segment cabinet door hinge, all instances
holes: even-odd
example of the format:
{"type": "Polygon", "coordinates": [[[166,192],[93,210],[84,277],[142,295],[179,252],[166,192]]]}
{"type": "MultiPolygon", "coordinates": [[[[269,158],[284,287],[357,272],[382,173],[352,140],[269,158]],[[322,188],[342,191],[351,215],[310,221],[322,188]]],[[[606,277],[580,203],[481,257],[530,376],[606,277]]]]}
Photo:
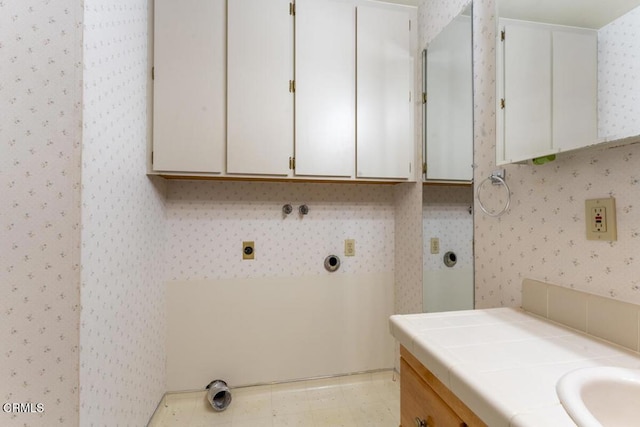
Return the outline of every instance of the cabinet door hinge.
{"type": "Polygon", "coordinates": [[[155,80],[155,67],[152,67],[151,74],[152,80],[155,80]]]}
{"type": "Polygon", "coordinates": [[[427,94],[428,93],[424,92],[422,94],[422,104],[426,104],[427,102],[427,94]]]}
{"type": "Polygon", "coordinates": [[[502,30],[501,33],[501,41],[504,41],[505,40],[506,34],[505,30],[502,30]]]}
{"type": "Polygon", "coordinates": [[[289,80],[289,92],[291,93],[295,93],[295,80],[289,80]]]}
{"type": "Polygon", "coordinates": [[[155,152],[151,151],[151,165],[153,165],[154,159],[154,153],[155,152]]]}
{"type": "Polygon", "coordinates": [[[503,97],[500,101],[500,105],[501,109],[505,109],[506,103],[504,98],[503,97]]]}
{"type": "Polygon", "coordinates": [[[295,171],[295,157],[289,157],[289,169],[295,171]]]}
{"type": "Polygon", "coordinates": [[[291,16],[295,16],[295,3],[291,2],[290,4],[289,2],[289,13],[291,16]]]}
{"type": "Polygon", "coordinates": [[[422,167],[422,173],[425,174],[427,173],[427,166],[426,162],[423,162],[422,167]]]}

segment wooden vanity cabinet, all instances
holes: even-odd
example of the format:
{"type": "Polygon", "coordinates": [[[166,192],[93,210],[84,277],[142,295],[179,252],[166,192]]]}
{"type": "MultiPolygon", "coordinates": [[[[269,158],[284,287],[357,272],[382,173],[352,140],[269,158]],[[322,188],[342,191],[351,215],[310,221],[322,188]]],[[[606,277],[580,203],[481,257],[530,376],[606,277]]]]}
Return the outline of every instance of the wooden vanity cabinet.
{"type": "Polygon", "coordinates": [[[476,427],[487,426],[477,416],[405,348],[401,346],[401,427],[476,427]]]}

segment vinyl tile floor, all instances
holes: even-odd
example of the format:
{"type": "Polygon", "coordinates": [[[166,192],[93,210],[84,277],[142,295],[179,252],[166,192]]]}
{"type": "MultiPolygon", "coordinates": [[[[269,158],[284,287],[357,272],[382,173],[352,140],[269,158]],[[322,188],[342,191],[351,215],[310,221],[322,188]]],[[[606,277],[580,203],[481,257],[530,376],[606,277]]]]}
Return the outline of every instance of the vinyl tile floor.
{"type": "Polygon", "coordinates": [[[206,392],[170,393],[166,395],[147,427],[286,427],[397,427],[400,421],[400,392],[399,375],[393,371],[378,372],[261,386],[231,389],[232,401],[225,411],[217,412],[212,409],[206,398],[206,392]]]}

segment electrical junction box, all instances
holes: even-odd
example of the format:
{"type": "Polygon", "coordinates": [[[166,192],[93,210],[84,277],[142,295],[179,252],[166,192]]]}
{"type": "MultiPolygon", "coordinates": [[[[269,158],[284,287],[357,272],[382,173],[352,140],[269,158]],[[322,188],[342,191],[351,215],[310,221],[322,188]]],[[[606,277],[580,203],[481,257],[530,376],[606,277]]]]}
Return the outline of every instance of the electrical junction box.
{"type": "Polygon", "coordinates": [[[586,234],[588,240],[617,241],[617,235],[615,203],[615,198],[606,198],[604,199],[591,199],[585,201],[586,234]]]}

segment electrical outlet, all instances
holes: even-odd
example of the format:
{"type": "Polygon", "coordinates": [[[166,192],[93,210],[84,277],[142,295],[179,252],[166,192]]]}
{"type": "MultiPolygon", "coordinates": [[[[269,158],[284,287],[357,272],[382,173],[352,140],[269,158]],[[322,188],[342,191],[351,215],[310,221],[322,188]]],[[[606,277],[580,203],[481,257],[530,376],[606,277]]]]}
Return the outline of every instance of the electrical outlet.
{"type": "Polygon", "coordinates": [[[440,250],[439,242],[439,238],[435,237],[437,238],[431,238],[430,241],[430,250],[431,254],[439,254],[440,250]]]}
{"type": "Polygon", "coordinates": [[[592,240],[613,241],[617,240],[616,214],[615,211],[615,198],[607,198],[605,199],[593,199],[585,201],[586,232],[588,240],[592,240]]]}
{"type": "Polygon", "coordinates": [[[345,246],[344,250],[345,256],[355,256],[355,239],[346,239],[345,242],[345,246]]]}
{"type": "Polygon", "coordinates": [[[255,259],[255,242],[253,241],[243,241],[242,244],[242,256],[243,260],[251,260],[255,259]]]}

